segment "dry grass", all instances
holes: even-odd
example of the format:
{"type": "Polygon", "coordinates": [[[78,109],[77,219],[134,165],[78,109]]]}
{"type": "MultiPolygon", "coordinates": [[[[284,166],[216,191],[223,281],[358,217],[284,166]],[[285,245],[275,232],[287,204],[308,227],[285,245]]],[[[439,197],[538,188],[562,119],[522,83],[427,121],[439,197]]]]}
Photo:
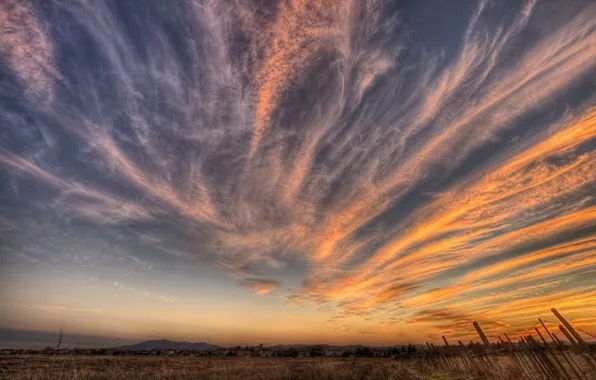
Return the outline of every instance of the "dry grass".
{"type": "Polygon", "coordinates": [[[54,356],[0,356],[0,379],[12,379],[17,380],[44,379],[94,380],[107,379],[148,380],[200,379],[205,380],[285,380],[291,379],[322,380],[429,380],[466,379],[464,377],[418,367],[412,363],[399,363],[389,359],[289,358],[230,358],[158,357],[54,356]]]}
{"type": "MultiPolygon", "coordinates": [[[[415,359],[399,361],[383,358],[264,358],[215,357],[109,356],[49,355],[0,355],[0,379],[23,380],[63,379],[82,380],[122,379],[131,380],[167,380],[190,379],[213,380],[364,380],[478,380],[482,379],[501,380],[518,380],[527,378],[513,364],[510,357],[504,355],[494,359],[496,364],[501,370],[491,372],[491,377],[484,372],[475,373],[449,372],[433,365],[428,361],[415,359]]],[[[595,374],[588,368],[582,365],[589,379],[595,374]]]]}

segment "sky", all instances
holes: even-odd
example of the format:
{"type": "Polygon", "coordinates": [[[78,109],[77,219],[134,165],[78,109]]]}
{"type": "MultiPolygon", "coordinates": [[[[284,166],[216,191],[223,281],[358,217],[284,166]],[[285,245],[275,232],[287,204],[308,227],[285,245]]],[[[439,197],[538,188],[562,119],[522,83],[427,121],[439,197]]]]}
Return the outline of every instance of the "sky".
{"type": "Polygon", "coordinates": [[[0,7],[0,326],[4,332],[23,331],[132,340],[159,339],[202,341],[222,345],[324,343],[381,345],[477,338],[471,322],[478,321],[491,340],[504,332],[518,338],[541,318],[556,323],[549,309],[555,307],[580,329],[596,335],[596,3],[590,0],[560,1],[218,0],[151,1],[133,0],[5,0],[0,7]]]}

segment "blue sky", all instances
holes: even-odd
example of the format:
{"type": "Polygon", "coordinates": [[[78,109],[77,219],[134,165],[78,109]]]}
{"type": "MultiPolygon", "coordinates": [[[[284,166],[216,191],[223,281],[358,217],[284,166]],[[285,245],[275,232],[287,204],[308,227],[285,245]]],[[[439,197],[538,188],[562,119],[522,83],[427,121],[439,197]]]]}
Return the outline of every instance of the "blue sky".
{"type": "Polygon", "coordinates": [[[0,16],[3,33],[0,39],[0,306],[3,329],[55,331],[129,339],[164,338],[207,341],[214,344],[304,343],[315,342],[384,344],[470,336],[472,319],[482,321],[491,337],[501,331],[520,333],[556,305],[582,328],[594,330],[596,289],[595,191],[596,145],[596,7],[589,0],[562,5],[555,1],[394,2],[390,1],[183,1],[161,2],[125,1],[13,1],[7,2],[0,16]]]}

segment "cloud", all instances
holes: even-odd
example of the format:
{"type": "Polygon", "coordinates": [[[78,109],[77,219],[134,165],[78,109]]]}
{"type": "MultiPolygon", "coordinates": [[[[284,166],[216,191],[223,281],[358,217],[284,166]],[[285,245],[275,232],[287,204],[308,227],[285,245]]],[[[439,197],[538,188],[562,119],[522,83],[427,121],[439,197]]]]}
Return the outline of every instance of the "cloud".
{"type": "Polygon", "coordinates": [[[42,305],[38,306],[31,306],[31,308],[53,313],[58,312],[66,312],[87,313],[101,313],[102,311],[101,309],[93,308],[76,308],[68,307],[60,305],[42,305]]]}
{"type": "Polygon", "coordinates": [[[174,303],[175,300],[165,295],[138,289],[134,287],[129,286],[117,281],[113,281],[113,287],[125,290],[132,293],[146,297],[149,297],[158,300],[162,302],[170,303],[174,303]]]}
{"type": "Polygon", "coordinates": [[[596,111],[590,79],[596,68],[596,5],[585,2],[553,17],[547,4],[527,0],[516,9],[481,0],[471,13],[461,13],[444,51],[413,29],[416,18],[387,1],[283,1],[265,9],[251,2],[205,1],[169,5],[154,12],[134,9],[117,13],[102,3],[81,1],[66,9],[58,3],[50,5],[63,24],[50,25],[32,8],[12,2],[0,21],[11,31],[1,42],[11,72],[25,83],[24,94],[52,93],[51,103],[1,87],[1,94],[27,110],[9,107],[1,120],[12,128],[0,137],[0,167],[13,184],[0,191],[14,206],[5,225],[15,250],[38,262],[37,249],[57,244],[25,228],[34,227],[79,248],[88,240],[93,247],[119,248],[114,255],[87,248],[95,264],[116,257],[151,271],[156,261],[201,261],[221,270],[240,285],[260,294],[268,294],[282,285],[274,279],[284,269],[304,275],[304,283],[285,297],[291,301],[334,307],[347,314],[363,316],[399,307],[417,323],[432,323],[454,332],[486,305],[496,310],[481,317],[515,326],[527,318],[514,300],[535,297],[534,292],[551,292],[528,311],[562,302],[577,314],[593,289],[584,287],[585,277],[594,270],[594,211],[596,111]],[[49,222],[31,223],[28,212],[50,221],[56,218],[74,229],[72,234],[48,228],[49,222]],[[76,43],[80,34],[97,58],[97,66],[86,61],[76,43]],[[454,323],[443,326],[438,315],[427,310],[441,310],[454,323]],[[83,225],[101,236],[82,236],[83,225]],[[567,287],[557,292],[553,284],[561,282],[567,287]]]}
{"type": "Polygon", "coordinates": [[[264,295],[268,294],[277,289],[282,285],[279,281],[267,279],[245,279],[240,281],[240,285],[246,288],[252,290],[256,294],[260,295],[264,295]]]}
{"type": "Polygon", "coordinates": [[[51,100],[53,95],[53,85],[55,81],[62,79],[54,62],[54,47],[48,35],[49,28],[39,21],[33,4],[19,1],[8,0],[3,2],[0,14],[0,55],[6,58],[12,69],[19,78],[27,96],[37,102],[43,103],[51,100]]]}
{"type": "Polygon", "coordinates": [[[124,221],[150,219],[150,212],[134,203],[125,201],[116,196],[93,189],[78,183],[63,179],[41,168],[30,161],[6,151],[0,150],[0,162],[6,166],[27,174],[31,177],[61,191],[61,196],[53,201],[53,205],[61,213],[90,219],[100,224],[109,223],[119,223],[124,221]]]}

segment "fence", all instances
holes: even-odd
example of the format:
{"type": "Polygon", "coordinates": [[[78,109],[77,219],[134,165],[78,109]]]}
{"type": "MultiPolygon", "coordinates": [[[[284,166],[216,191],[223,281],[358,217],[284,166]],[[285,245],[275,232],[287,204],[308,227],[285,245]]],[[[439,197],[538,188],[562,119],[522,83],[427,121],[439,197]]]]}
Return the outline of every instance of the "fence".
{"type": "Polygon", "coordinates": [[[577,331],[555,308],[550,309],[560,322],[558,326],[559,332],[566,338],[570,345],[564,344],[555,331],[550,331],[542,319],[524,333],[517,342],[512,341],[507,334],[503,334],[505,340],[498,336],[498,342],[490,342],[478,322],[474,322],[473,325],[482,343],[470,341],[467,345],[460,341],[455,344],[450,344],[447,338],[443,336],[444,346],[436,346],[427,342],[417,356],[423,363],[443,370],[461,372],[479,377],[508,378],[535,380],[545,379],[550,380],[585,380],[596,379],[596,357],[586,342],[577,331]],[[531,333],[536,332],[536,339],[531,333]]]}

